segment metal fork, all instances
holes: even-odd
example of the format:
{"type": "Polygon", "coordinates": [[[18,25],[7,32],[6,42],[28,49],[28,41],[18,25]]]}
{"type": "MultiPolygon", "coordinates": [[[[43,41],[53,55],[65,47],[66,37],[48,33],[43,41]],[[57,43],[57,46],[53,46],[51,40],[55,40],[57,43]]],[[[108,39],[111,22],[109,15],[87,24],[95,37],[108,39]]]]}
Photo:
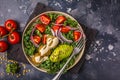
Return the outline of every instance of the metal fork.
{"type": "Polygon", "coordinates": [[[82,49],[84,45],[85,41],[85,40],[82,36],[81,40],[78,41],[76,46],[73,51],[72,55],[71,55],[65,64],[62,68],[52,80],[59,80],[59,79],[67,65],[69,63],[73,56],[77,55],[82,49]]]}

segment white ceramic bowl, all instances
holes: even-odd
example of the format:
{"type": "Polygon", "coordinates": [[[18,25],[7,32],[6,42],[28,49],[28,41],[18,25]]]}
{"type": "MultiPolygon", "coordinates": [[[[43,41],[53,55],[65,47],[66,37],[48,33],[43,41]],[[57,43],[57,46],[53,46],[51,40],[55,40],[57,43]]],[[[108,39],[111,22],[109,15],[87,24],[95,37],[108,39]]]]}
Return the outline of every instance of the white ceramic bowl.
{"type": "MultiPolygon", "coordinates": [[[[24,49],[23,38],[24,38],[24,34],[26,30],[26,31],[30,24],[36,19],[37,19],[39,16],[43,14],[46,14],[46,13],[57,13],[57,14],[61,14],[63,15],[70,18],[76,21],[72,16],[70,16],[70,15],[63,12],[59,12],[59,11],[47,11],[47,12],[44,12],[33,18],[27,25],[25,28],[22,36],[22,47],[24,54],[27,60],[29,61],[30,64],[31,64],[34,68],[38,69],[39,71],[42,71],[42,72],[47,72],[45,69],[39,68],[37,67],[32,63],[26,54],[24,49]]],[[[67,70],[71,69],[73,67],[80,61],[80,59],[81,59],[84,53],[84,50],[85,50],[85,46],[83,48],[76,58],[74,64],[68,68],[67,70]]],[[[84,38],[86,38],[83,30],[80,24],[78,23],[81,32],[83,33],[84,38]]],[[[84,44],[85,45],[85,44],[84,44]]]]}

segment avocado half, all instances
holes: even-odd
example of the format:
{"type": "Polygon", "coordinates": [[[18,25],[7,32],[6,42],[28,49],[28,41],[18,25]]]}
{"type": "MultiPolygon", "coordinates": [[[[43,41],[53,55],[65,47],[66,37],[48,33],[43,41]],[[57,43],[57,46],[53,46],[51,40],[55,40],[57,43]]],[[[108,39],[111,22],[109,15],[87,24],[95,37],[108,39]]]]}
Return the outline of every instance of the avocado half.
{"type": "Polygon", "coordinates": [[[73,50],[73,47],[69,45],[65,44],[62,44],[58,46],[53,52],[50,57],[50,60],[53,62],[58,62],[64,59],[65,58],[69,57],[71,54],[73,50]]]}

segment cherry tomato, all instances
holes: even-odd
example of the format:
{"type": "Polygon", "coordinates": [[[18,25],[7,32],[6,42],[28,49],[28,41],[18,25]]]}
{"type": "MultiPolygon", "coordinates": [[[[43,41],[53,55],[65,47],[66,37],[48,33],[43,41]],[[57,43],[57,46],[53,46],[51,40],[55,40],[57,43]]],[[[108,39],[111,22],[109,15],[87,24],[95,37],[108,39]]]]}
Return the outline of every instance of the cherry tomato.
{"type": "Polygon", "coordinates": [[[5,52],[8,48],[8,44],[4,41],[0,41],[0,52],[5,52]]]}
{"type": "Polygon", "coordinates": [[[51,28],[55,31],[54,32],[58,30],[59,30],[60,26],[54,26],[51,28]]]}
{"type": "Polygon", "coordinates": [[[58,24],[59,24],[63,23],[66,19],[64,16],[58,16],[55,23],[58,24]]]}
{"type": "Polygon", "coordinates": [[[16,44],[20,42],[20,34],[17,32],[16,31],[12,32],[8,37],[8,40],[10,44],[16,44]]]}
{"type": "Polygon", "coordinates": [[[43,35],[42,41],[44,43],[42,44],[46,44],[47,36],[48,35],[43,35]]]}
{"type": "Polygon", "coordinates": [[[74,41],[80,40],[78,39],[82,36],[81,32],[77,31],[74,31],[73,33],[74,37],[74,41]]]}
{"type": "Polygon", "coordinates": [[[51,20],[50,20],[49,16],[48,16],[45,14],[44,14],[40,16],[40,19],[42,23],[48,25],[49,24],[51,20]]]}
{"type": "Polygon", "coordinates": [[[41,40],[40,36],[36,35],[35,36],[34,34],[33,39],[36,44],[39,44],[41,40]]]}
{"type": "Polygon", "coordinates": [[[0,26],[0,37],[1,37],[7,34],[7,30],[4,28],[6,27],[0,26]]]}
{"type": "Polygon", "coordinates": [[[61,30],[61,32],[66,33],[70,31],[70,28],[66,27],[62,27],[61,30]]]}
{"type": "Polygon", "coordinates": [[[36,24],[35,28],[36,27],[42,34],[45,30],[45,26],[42,24],[36,24]]]}
{"type": "Polygon", "coordinates": [[[4,23],[6,30],[10,32],[12,30],[18,29],[17,28],[17,24],[14,20],[8,19],[10,20],[5,21],[5,25],[4,23]]]}

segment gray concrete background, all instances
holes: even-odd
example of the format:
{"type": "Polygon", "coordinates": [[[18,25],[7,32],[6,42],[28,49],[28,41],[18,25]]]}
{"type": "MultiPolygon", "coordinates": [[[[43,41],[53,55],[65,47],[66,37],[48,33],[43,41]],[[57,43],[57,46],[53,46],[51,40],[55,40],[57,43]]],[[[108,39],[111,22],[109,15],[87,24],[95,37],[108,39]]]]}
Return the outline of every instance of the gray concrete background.
{"type": "MultiPolygon", "coordinates": [[[[27,20],[34,9],[34,8],[38,2],[40,2],[44,4],[53,8],[53,9],[69,13],[70,14],[77,19],[80,23],[85,25],[87,27],[95,29],[99,31],[99,32],[94,43],[93,42],[89,51],[86,55],[86,61],[85,63],[78,74],[66,74],[62,76],[61,80],[120,80],[120,2],[117,0],[71,0],[0,0],[0,25],[3,25],[4,21],[8,19],[12,19],[16,20],[20,23],[21,31],[23,31],[23,29],[25,26],[27,20]]],[[[0,80],[49,80],[55,75],[51,75],[38,71],[35,69],[30,65],[26,64],[26,68],[31,70],[31,72],[29,72],[25,75],[21,76],[22,77],[16,78],[17,77],[11,75],[7,75],[5,72],[4,64],[0,64],[0,72],[3,72],[3,75],[0,75],[0,80]]],[[[0,56],[5,56],[2,54],[0,54],[0,56]]]]}

